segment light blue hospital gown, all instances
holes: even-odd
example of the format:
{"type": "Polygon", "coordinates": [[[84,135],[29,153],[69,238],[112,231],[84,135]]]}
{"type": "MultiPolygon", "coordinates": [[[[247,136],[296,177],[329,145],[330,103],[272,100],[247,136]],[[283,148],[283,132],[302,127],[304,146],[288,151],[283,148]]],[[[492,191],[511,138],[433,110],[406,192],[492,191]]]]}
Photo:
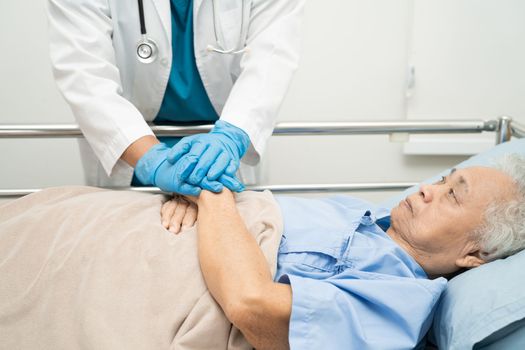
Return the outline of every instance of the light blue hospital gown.
{"type": "Polygon", "coordinates": [[[430,326],[434,308],[447,283],[444,278],[429,280],[420,265],[402,249],[377,225],[375,221],[389,216],[389,209],[375,208],[372,204],[347,196],[338,196],[326,199],[309,199],[277,196],[284,219],[284,233],[279,250],[276,280],[291,285],[293,297],[289,336],[290,349],[412,349],[421,341],[430,326]]]}

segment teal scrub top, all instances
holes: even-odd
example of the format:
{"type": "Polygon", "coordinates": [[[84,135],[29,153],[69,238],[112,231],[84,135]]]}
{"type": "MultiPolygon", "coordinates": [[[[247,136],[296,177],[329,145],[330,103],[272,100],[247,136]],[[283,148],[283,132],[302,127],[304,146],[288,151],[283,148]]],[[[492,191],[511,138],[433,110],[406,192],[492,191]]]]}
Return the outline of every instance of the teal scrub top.
{"type": "Polygon", "coordinates": [[[172,34],[172,50],[173,54],[171,71],[165,94],[159,112],[154,121],[155,124],[202,124],[217,121],[219,118],[211,103],[204,87],[195,61],[193,27],[193,0],[171,0],[172,34]]]}

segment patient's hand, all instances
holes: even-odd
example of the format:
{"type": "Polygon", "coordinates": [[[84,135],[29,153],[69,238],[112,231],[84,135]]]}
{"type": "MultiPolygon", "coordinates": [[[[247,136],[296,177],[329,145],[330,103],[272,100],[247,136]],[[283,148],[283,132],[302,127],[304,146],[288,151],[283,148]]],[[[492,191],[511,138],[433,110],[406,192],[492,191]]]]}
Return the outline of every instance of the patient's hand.
{"type": "Polygon", "coordinates": [[[197,206],[180,196],[175,196],[174,198],[164,203],[161,209],[161,221],[163,226],[171,232],[177,234],[181,231],[194,225],[197,218],[197,206]]]}

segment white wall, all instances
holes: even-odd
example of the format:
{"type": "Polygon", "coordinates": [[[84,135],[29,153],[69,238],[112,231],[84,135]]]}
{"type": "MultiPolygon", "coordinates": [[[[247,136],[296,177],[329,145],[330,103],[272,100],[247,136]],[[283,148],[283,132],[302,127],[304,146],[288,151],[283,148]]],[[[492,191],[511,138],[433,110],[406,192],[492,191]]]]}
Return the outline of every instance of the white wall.
{"type": "MultiPolygon", "coordinates": [[[[0,46],[6,50],[6,54],[2,56],[0,68],[0,124],[48,123],[73,123],[74,119],[55,86],[48,57],[47,26],[45,11],[45,0],[37,1],[0,1],[0,30],[3,34],[0,39],[0,46]]],[[[1,188],[29,188],[69,184],[83,184],[83,177],[76,142],[71,139],[0,139],[0,159],[1,169],[0,178],[1,188]]]]}
{"type": "MultiPolygon", "coordinates": [[[[331,0],[329,8],[326,2],[308,1],[303,61],[281,113],[281,120],[319,120],[334,121],[357,120],[436,119],[491,119],[499,115],[508,114],[525,123],[525,67],[522,63],[525,58],[525,24],[520,15],[525,13],[525,2],[517,0],[421,0],[369,0],[365,1],[331,0]],[[412,91],[407,92],[408,71],[411,64],[415,69],[415,83],[412,91]]],[[[269,153],[273,155],[266,159],[269,182],[310,182],[418,181],[464,159],[460,156],[405,156],[402,144],[388,142],[388,136],[338,137],[281,137],[272,139],[269,153]],[[284,149],[293,161],[279,155],[279,151],[284,149]]],[[[373,199],[382,198],[381,194],[367,196],[373,199]]],[[[495,135],[489,134],[490,143],[495,135]]]]}
{"type": "Polygon", "coordinates": [[[415,1],[414,29],[412,33],[412,46],[410,52],[410,63],[414,65],[416,70],[416,77],[414,93],[410,101],[408,113],[409,118],[430,118],[438,116],[444,118],[489,118],[495,115],[508,114],[524,122],[525,118],[525,69],[523,68],[525,60],[525,2],[521,0],[441,0],[439,1],[415,1]]]}
{"type": "MultiPolygon", "coordinates": [[[[432,118],[453,119],[484,118],[488,119],[500,115],[509,115],[523,122],[525,118],[525,71],[523,63],[525,59],[525,23],[522,18],[525,11],[525,2],[518,0],[503,0],[499,1],[487,0],[443,0],[441,1],[415,1],[409,61],[415,70],[414,88],[408,103],[407,117],[411,119],[432,118]]],[[[460,138],[465,140],[465,136],[454,138],[455,143],[449,147],[460,153],[463,149],[460,138]]],[[[493,134],[486,136],[487,142],[479,143],[478,150],[492,146],[493,134]]],[[[418,142],[413,148],[421,150],[430,146],[431,140],[426,143],[418,142]]],[[[478,140],[483,140],[478,136],[474,136],[478,140]]]]}
{"type": "MultiPolygon", "coordinates": [[[[311,0],[307,3],[302,64],[281,111],[280,121],[398,120],[407,118],[491,118],[500,114],[510,114],[525,123],[525,75],[524,61],[525,23],[520,17],[525,11],[525,2],[517,0],[333,0],[327,1],[311,0]],[[408,65],[414,65],[416,74],[411,99],[406,98],[408,65]]],[[[389,142],[387,136],[338,136],[334,137],[275,137],[270,142],[263,166],[264,172],[263,181],[267,183],[315,183],[401,181],[417,181],[463,159],[459,157],[406,156],[403,152],[403,144],[389,142]]],[[[57,91],[50,71],[47,50],[47,30],[44,1],[0,1],[0,46],[4,52],[0,67],[0,123],[73,123],[71,113],[57,91]]],[[[0,140],[1,188],[38,187],[84,183],[75,140],[0,140]]],[[[370,194],[369,199],[380,199],[389,194],[370,194]]]]}

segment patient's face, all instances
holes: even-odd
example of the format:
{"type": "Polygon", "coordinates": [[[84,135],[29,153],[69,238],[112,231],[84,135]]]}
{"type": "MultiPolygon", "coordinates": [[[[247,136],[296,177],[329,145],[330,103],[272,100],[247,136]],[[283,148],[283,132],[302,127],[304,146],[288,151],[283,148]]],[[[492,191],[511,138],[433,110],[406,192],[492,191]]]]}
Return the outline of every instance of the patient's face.
{"type": "Polygon", "coordinates": [[[453,269],[455,260],[465,253],[465,249],[472,249],[473,236],[469,234],[483,223],[485,210],[491,201],[507,200],[512,198],[514,187],[511,177],[497,170],[484,167],[473,167],[454,171],[439,182],[429,185],[421,185],[419,192],[408,197],[392,210],[392,228],[396,235],[406,242],[414,249],[436,259],[442,259],[441,264],[445,265],[450,264],[447,269],[453,269]]]}

